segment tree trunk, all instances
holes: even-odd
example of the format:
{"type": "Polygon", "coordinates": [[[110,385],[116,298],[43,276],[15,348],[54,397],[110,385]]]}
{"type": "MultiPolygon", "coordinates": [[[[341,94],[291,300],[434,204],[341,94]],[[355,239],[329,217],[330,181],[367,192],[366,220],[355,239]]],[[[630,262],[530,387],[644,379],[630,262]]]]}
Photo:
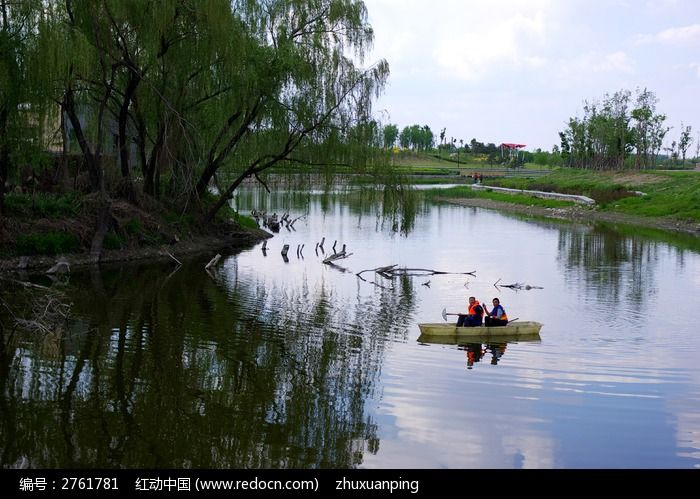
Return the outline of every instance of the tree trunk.
{"type": "Polygon", "coordinates": [[[165,138],[165,126],[160,124],[159,128],[157,138],[148,160],[144,165],[144,169],[143,173],[144,177],[144,192],[149,195],[156,197],[156,185],[157,181],[156,176],[157,167],[162,150],[165,138]]]}
{"type": "Polygon", "coordinates": [[[103,196],[100,196],[100,205],[98,209],[96,224],[96,230],[92,240],[91,246],[90,257],[94,264],[99,262],[103,248],[103,245],[105,236],[112,226],[111,206],[107,198],[103,196]]]}
{"type": "Polygon", "coordinates": [[[130,71],[128,81],[118,119],[118,136],[120,156],[120,160],[122,177],[128,178],[130,174],[129,159],[129,143],[127,129],[127,123],[129,115],[129,109],[132,98],[140,82],[140,76],[130,71]]]}
{"type": "Polygon", "coordinates": [[[0,138],[0,216],[5,215],[5,185],[8,179],[9,171],[9,147],[6,142],[7,138],[7,110],[3,108],[0,112],[0,138]]]}
{"type": "Polygon", "coordinates": [[[64,100],[62,104],[65,111],[69,117],[88,168],[91,186],[93,192],[100,190],[103,183],[103,174],[99,158],[92,151],[83,131],[82,125],[76,113],[72,89],[68,88],[65,93],[64,100]]]}

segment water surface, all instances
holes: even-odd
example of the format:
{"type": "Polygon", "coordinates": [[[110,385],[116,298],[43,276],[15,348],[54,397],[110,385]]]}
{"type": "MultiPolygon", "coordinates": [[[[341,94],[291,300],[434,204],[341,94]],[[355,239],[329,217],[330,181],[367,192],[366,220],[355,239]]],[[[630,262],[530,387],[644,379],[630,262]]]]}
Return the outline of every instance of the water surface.
{"type": "Polygon", "coordinates": [[[66,288],[75,316],[68,330],[54,335],[15,335],[0,363],[0,464],[4,467],[385,468],[700,468],[700,339],[699,335],[700,245],[691,238],[679,240],[659,235],[524,219],[483,209],[422,204],[412,216],[390,216],[370,202],[348,202],[336,195],[289,194],[270,196],[250,192],[236,199],[239,210],[261,209],[305,217],[267,242],[267,253],[258,246],[227,256],[209,273],[202,269],[212,255],[190,260],[178,269],[174,262],[114,266],[71,276],[66,288]],[[418,343],[418,322],[442,322],[441,310],[462,311],[470,294],[486,302],[499,296],[510,317],[543,322],[540,341],[451,345],[418,343]],[[476,271],[476,276],[452,274],[385,279],[366,272],[367,283],[356,278],[356,272],[390,264],[458,273],[476,271]],[[334,244],[352,254],[334,267],[321,263],[334,244]],[[499,283],[525,283],[543,288],[518,291],[493,286],[499,283]],[[289,243],[288,262],[279,252],[289,243]],[[324,249],[315,248],[324,236],[324,249]]]}

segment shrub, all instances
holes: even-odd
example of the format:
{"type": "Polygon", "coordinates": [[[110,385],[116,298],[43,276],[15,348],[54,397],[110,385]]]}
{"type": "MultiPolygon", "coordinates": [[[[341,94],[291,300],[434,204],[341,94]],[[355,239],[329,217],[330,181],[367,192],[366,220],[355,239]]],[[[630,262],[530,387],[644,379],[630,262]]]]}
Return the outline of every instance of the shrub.
{"type": "Polygon", "coordinates": [[[112,250],[120,249],[123,247],[124,243],[123,239],[118,235],[113,232],[110,232],[105,235],[103,243],[104,248],[112,250]]]}
{"type": "Polygon", "coordinates": [[[137,219],[133,218],[129,220],[124,224],[124,229],[128,234],[135,235],[141,233],[143,229],[141,222],[137,219]]]}
{"type": "Polygon", "coordinates": [[[17,194],[13,193],[6,196],[6,205],[9,213],[31,217],[56,218],[75,215],[79,212],[80,206],[80,200],[77,194],[73,193],[65,195],[58,195],[47,193],[37,193],[33,195],[25,194],[17,194]]]}
{"type": "Polygon", "coordinates": [[[78,238],[74,235],[63,232],[49,232],[42,234],[31,234],[18,237],[16,244],[16,252],[20,255],[54,255],[62,253],[70,253],[78,250],[80,245],[78,238]]]}

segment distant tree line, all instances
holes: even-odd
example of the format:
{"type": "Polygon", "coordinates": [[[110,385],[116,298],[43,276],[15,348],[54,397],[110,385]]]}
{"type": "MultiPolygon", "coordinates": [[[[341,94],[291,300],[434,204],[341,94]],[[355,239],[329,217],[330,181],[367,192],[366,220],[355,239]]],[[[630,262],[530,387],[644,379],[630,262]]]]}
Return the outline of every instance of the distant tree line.
{"type": "Polygon", "coordinates": [[[691,127],[681,124],[680,138],[671,142],[671,147],[663,148],[664,141],[672,127],[666,126],[666,116],[656,110],[658,99],[652,91],[645,89],[638,89],[633,97],[630,90],[621,90],[611,95],[607,94],[599,101],[584,101],[583,116],[570,118],[567,128],[560,133],[560,153],[568,166],[579,168],[604,169],[619,169],[627,167],[642,168],[652,168],[656,166],[662,150],[667,151],[673,161],[681,157],[684,164],[687,152],[693,141],[691,127]]]}
{"type": "Polygon", "coordinates": [[[447,129],[442,129],[439,136],[440,142],[436,147],[434,134],[428,125],[420,125],[416,124],[409,126],[405,126],[399,133],[399,127],[395,124],[388,124],[383,127],[382,137],[383,139],[383,147],[390,149],[398,144],[403,149],[423,152],[427,152],[437,149],[438,152],[457,153],[455,152],[465,153],[484,154],[488,155],[493,154],[500,154],[500,149],[495,143],[483,143],[474,138],[470,142],[465,144],[463,139],[447,138],[445,134],[447,129]]]}

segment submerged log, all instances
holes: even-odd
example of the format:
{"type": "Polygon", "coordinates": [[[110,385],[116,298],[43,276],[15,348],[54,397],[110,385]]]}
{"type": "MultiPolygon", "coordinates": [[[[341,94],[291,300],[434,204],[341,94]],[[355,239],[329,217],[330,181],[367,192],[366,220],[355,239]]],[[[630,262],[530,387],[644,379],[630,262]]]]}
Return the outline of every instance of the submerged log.
{"type": "Polygon", "coordinates": [[[207,264],[204,269],[208,269],[213,266],[216,265],[221,257],[221,255],[217,253],[207,264]]]}
{"type": "Polygon", "coordinates": [[[336,253],[333,254],[323,260],[323,263],[326,264],[336,260],[347,258],[353,254],[354,253],[346,253],[344,249],[343,251],[336,253]]]}
{"type": "Polygon", "coordinates": [[[165,254],[166,254],[178,264],[178,265],[182,265],[182,263],[173,255],[168,251],[166,250],[164,250],[165,254]]]}
{"type": "Polygon", "coordinates": [[[530,285],[529,284],[516,282],[512,284],[497,284],[501,281],[500,277],[493,285],[497,288],[503,287],[518,290],[544,289],[543,287],[530,285]]]}
{"type": "Polygon", "coordinates": [[[431,269],[415,268],[399,268],[397,264],[392,265],[363,270],[356,274],[360,278],[364,280],[361,275],[366,272],[374,272],[387,279],[392,279],[399,276],[418,276],[441,275],[451,274],[452,275],[476,275],[476,271],[466,272],[456,272],[440,271],[431,269]]]}

